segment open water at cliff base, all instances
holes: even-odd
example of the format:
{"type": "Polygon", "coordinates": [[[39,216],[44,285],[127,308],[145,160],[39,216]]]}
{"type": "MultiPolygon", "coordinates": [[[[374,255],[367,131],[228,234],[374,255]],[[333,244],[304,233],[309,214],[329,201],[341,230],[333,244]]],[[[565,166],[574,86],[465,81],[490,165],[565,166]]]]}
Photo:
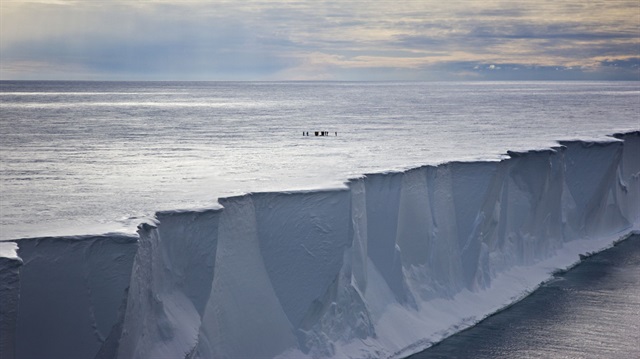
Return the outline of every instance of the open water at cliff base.
{"type": "Polygon", "coordinates": [[[488,318],[471,328],[455,335],[424,351],[408,358],[413,359],[440,358],[640,358],[640,235],[634,235],[611,248],[588,258],[567,272],[559,274],[532,294],[516,304],[488,318]]]}

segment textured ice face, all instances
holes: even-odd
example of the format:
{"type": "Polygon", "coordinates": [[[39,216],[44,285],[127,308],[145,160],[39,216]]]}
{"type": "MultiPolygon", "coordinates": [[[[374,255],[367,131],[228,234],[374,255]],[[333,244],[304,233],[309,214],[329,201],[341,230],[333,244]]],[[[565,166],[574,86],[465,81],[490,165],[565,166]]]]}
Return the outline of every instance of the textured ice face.
{"type": "Polygon", "coordinates": [[[12,239],[30,236],[79,235],[124,230],[133,233],[143,217],[153,217],[154,211],[214,207],[217,198],[241,193],[335,187],[360,174],[408,168],[457,160],[497,160],[508,150],[521,151],[558,145],[555,140],[573,138],[590,139],[619,130],[638,129],[638,83],[178,83],[44,83],[3,84],[0,90],[0,166],[2,209],[0,238],[12,239]],[[302,136],[302,131],[330,131],[329,137],[302,136]]]}
{"type": "Polygon", "coordinates": [[[20,268],[23,262],[17,255],[18,245],[12,242],[0,242],[0,341],[0,357],[7,358],[14,358],[15,354],[16,340],[16,325],[18,310],[20,299],[20,268]]]}
{"type": "Polygon", "coordinates": [[[20,240],[18,253],[25,263],[19,269],[19,297],[15,328],[15,358],[57,357],[76,358],[94,357],[115,334],[119,335],[123,311],[126,305],[126,292],[131,279],[133,259],[137,249],[137,237],[112,234],[111,235],[57,238],[39,238],[20,240]]]}
{"type": "Polygon", "coordinates": [[[575,264],[579,254],[600,250],[640,225],[640,162],[636,156],[640,145],[640,131],[602,142],[569,141],[554,149],[514,153],[504,161],[455,162],[417,168],[403,172],[367,175],[349,182],[345,189],[257,193],[223,199],[219,209],[196,211],[169,211],[156,213],[155,221],[139,225],[139,237],[111,234],[100,236],[31,238],[17,241],[20,259],[15,257],[15,243],[0,243],[9,255],[0,259],[2,279],[2,356],[15,357],[178,358],[244,357],[323,358],[402,357],[456,332],[520,298],[549,277],[552,270],[575,264]]]}

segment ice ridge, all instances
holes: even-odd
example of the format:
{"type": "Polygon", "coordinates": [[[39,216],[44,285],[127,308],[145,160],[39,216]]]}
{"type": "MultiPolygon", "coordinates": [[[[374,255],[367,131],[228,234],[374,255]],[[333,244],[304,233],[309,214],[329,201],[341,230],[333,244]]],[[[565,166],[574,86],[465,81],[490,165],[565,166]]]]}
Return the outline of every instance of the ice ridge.
{"type": "Polygon", "coordinates": [[[614,135],[609,142],[563,141],[553,148],[513,154],[501,161],[455,162],[394,173],[372,174],[351,180],[341,189],[309,191],[256,193],[220,199],[221,208],[200,211],[158,212],[155,223],[140,224],[137,236],[114,234],[95,236],[21,239],[2,246],[0,253],[2,314],[0,324],[0,358],[64,357],[69,358],[359,358],[402,357],[425,348],[520,298],[552,275],[554,270],[575,264],[581,254],[601,250],[640,225],[640,131],[614,135]]]}

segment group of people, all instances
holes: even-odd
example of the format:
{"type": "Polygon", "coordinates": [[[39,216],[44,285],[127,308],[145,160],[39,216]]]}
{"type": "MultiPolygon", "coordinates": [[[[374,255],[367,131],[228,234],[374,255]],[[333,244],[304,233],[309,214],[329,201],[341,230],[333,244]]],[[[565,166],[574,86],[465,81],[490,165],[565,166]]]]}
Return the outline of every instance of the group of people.
{"type": "MultiPolygon", "coordinates": [[[[316,131],[314,132],[315,136],[329,136],[329,131],[316,131]]],[[[309,136],[309,132],[308,131],[304,131],[302,132],[303,136],[309,136]]],[[[337,130],[335,133],[335,136],[337,136],[337,130]]]]}

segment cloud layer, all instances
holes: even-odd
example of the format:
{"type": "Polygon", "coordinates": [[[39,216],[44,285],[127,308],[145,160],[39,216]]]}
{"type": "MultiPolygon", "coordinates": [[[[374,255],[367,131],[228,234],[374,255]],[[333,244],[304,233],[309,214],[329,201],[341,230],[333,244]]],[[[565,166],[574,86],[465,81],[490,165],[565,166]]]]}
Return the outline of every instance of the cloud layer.
{"type": "Polygon", "coordinates": [[[636,0],[565,1],[561,0],[472,1],[468,0],[350,1],[276,1],[270,0],[216,1],[20,1],[3,0],[0,4],[0,79],[106,79],[129,80],[415,80],[516,79],[567,80],[571,79],[640,80],[640,6],[636,0]]]}

